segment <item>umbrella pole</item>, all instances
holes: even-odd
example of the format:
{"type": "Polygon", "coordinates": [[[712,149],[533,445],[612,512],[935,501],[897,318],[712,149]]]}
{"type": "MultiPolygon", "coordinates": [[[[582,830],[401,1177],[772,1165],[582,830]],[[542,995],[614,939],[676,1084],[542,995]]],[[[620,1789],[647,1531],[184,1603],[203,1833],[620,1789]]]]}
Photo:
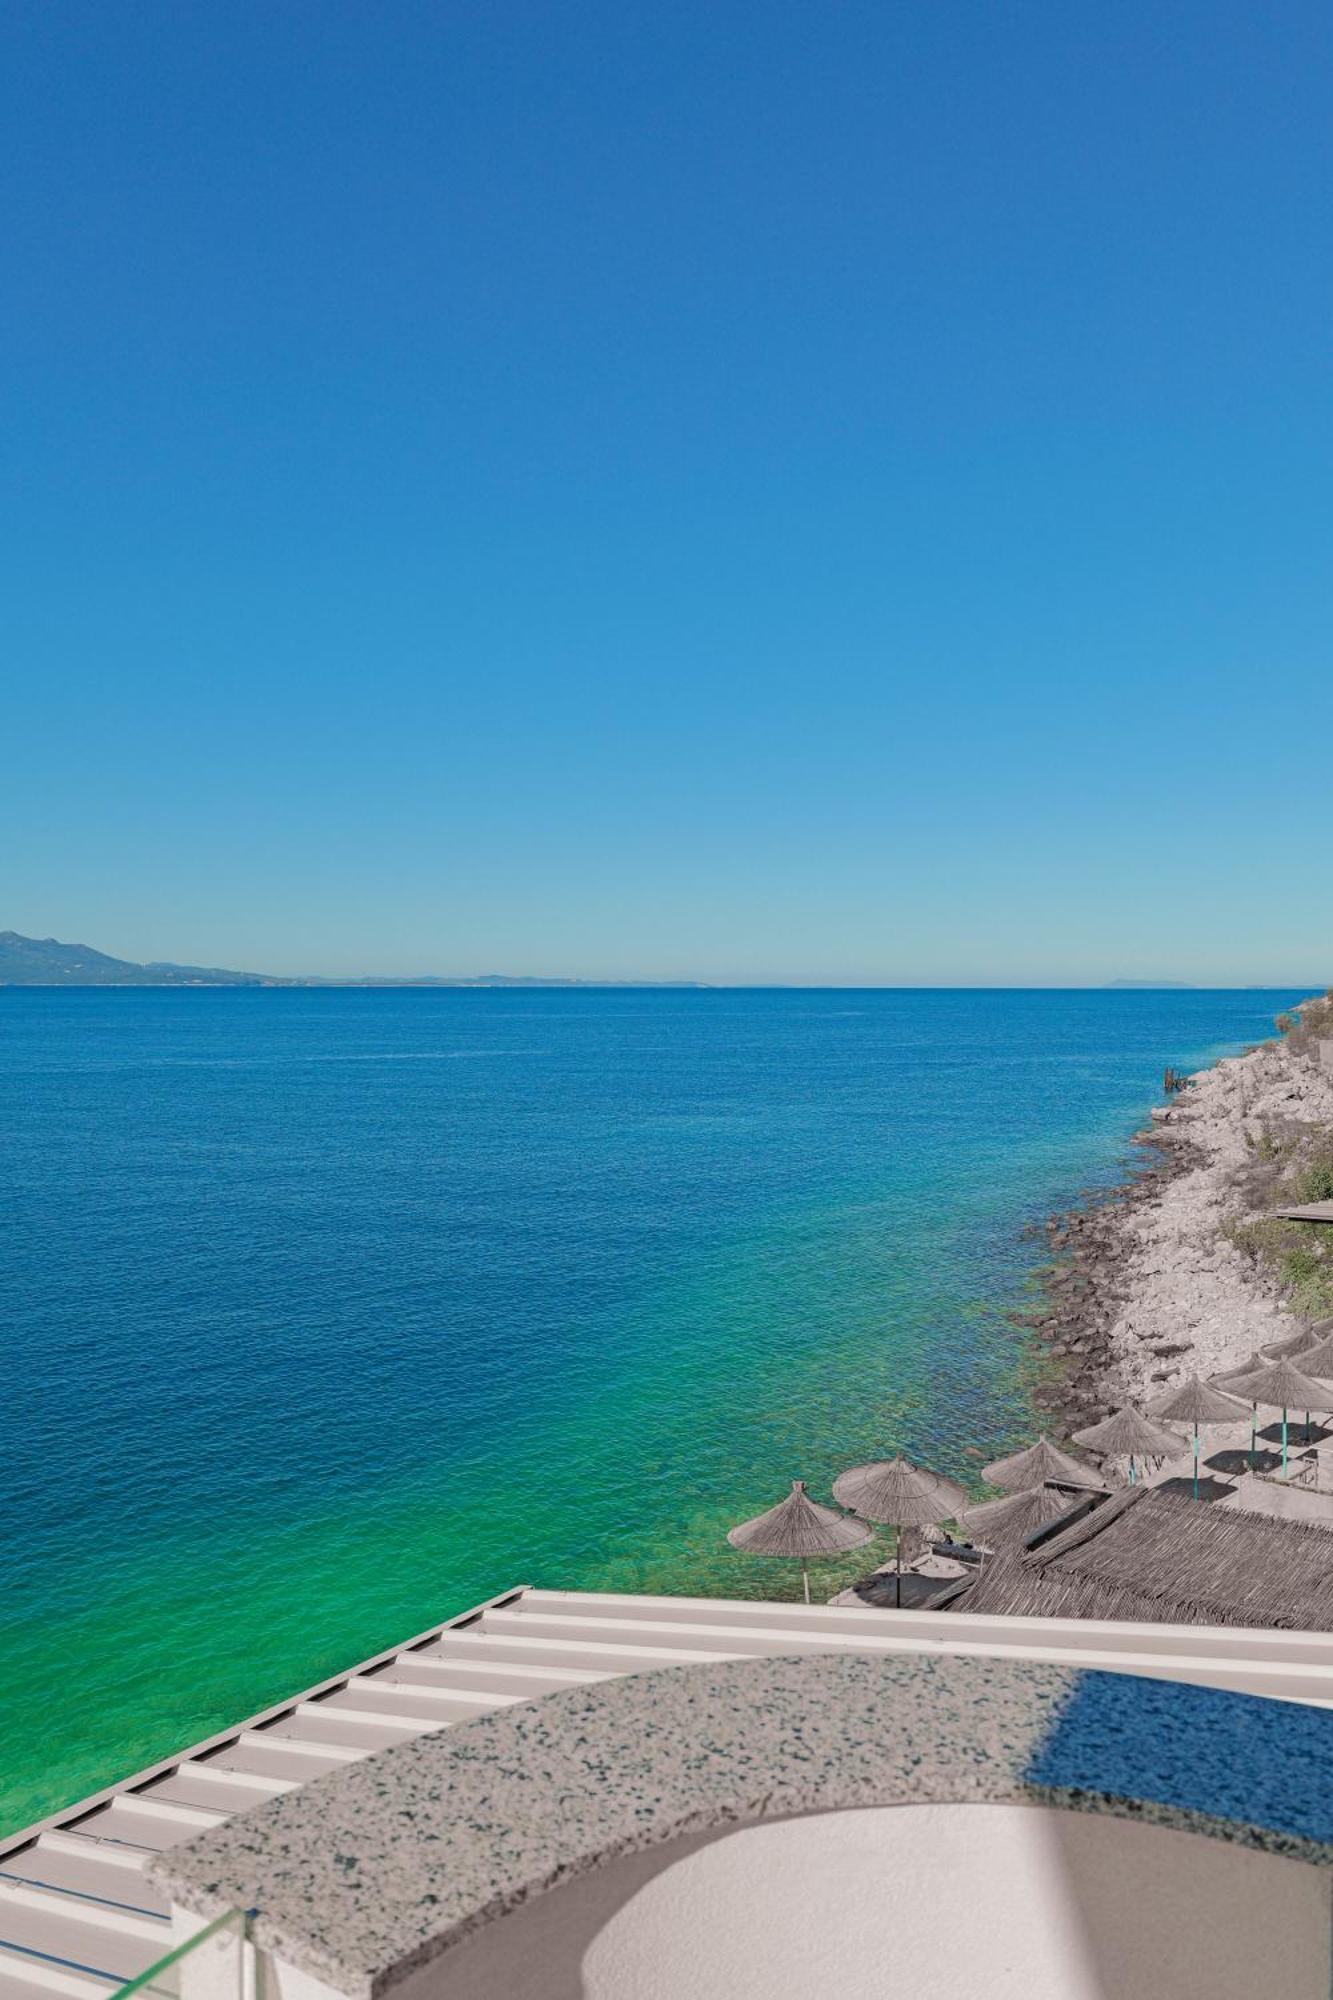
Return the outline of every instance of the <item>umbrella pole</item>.
{"type": "Polygon", "coordinates": [[[900,1525],[895,1531],[896,1573],[895,1608],[901,1608],[901,1587],[902,1565],[901,1557],[902,1537],[902,1529],[900,1525]]]}
{"type": "Polygon", "coordinates": [[[1136,1481],[1135,1460],[1132,1453],[1129,1458],[1129,1482],[1132,1486],[1136,1481]]]}
{"type": "Polygon", "coordinates": [[[1251,1470],[1253,1470],[1254,1462],[1257,1452],[1257,1401],[1252,1404],[1252,1424],[1250,1453],[1251,1463],[1251,1470]]]}
{"type": "Polygon", "coordinates": [[[1287,1410],[1284,1406],[1282,1414],[1282,1475],[1284,1479],[1288,1477],[1288,1415],[1287,1410]]]}
{"type": "Polygon", "coordinates": [[[1199,1434],[1197,1420],[1193,1429],[1193,1497],[1197,1500],[1199,1496],[1199,1434]]]}
{"type": "Polygon", "coordinates": [[[810,1592],[808,1572],[808,1568],[804,1560],[801,1565],[804,1596],[804,1601],[806,1605],[810,1605],[810,1592]]]}

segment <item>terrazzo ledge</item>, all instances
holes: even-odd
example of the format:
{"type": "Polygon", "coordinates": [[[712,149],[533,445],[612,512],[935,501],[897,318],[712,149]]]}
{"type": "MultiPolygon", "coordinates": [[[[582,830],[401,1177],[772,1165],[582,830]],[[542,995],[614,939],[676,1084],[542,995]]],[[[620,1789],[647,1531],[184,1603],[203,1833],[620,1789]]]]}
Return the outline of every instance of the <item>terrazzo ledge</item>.
{"type": "Polygon", "coordinates": [[[690,1835],[805,1814],[896,1804],[1027,1803],[1138,1819],[1333,1868],[1333,1712],[1150,1678],[1002,1661],[833,1654],[672,1668],[554,1694],[395,1747],[303,1787],[159,1857],[150,1873],[178,1905],[207,1919],[231,1909],[255,1910],[255,1943],[355,2000],[376,2000],[412,1973],[521,1904],[619,1858],[690,1835]]]}

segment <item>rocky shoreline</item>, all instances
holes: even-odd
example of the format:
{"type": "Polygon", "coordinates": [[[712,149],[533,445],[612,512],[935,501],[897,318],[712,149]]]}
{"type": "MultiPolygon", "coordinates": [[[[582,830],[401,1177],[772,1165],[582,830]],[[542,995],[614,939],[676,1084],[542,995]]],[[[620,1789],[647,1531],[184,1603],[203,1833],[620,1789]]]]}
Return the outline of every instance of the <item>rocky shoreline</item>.
{"type": "MultiPolygon", "coordinates": [[[[1132,1248],[1131,1221],[1138,1212],[1152,1210],[1169,1180],[1188,1171],[1192,1161],[1180,1146],[1136,1170],[1132,1178],[1080,1208],[1050,1216],[1043,1229],[1054,1259],[1043,1279],[1041,1305],[1021,1320],[1039,1336],[1047,1360],[1056,1364],[1035,1387],[1034,1400],[1063,1419],[1066,1430],[1089,1425],[1118,1406],[1115,1329],[1134,1295],[1129,1268],[1132,1248]]],[[[1157,1146],[1159,1134],[1136,1134],[1136,1143],[1157,1146]]],[[[1179,1343],[1163,1335],[1164,1363],[1179,1343]]]]}
{"type": "Polygon", "coordinates": [[[1311,1001],[1281,1038],[1199,1073],[1153,1114],[1153,1124],[1136,1136],[1146,1162],[1127,1182],[1081,1208],[1051,1217],[1044,1227],[1053,1253],[1039,1308],[1021,1317],[1042,1343],[1048,1364],[1034,1392],[1036,1400],[1070,1431],[1090,1424],[1124,1402],[1150,1400],[1190,1373],[1210,1375],[1245,1361],[1254,1350],[1295,1332],[1302,1323],[1279,1254],[1254,1224],[1275,1206],[1311,1159],[1333,1157],[1333,1069],[1322,1062],[1319,1034],[1333,1010],[1327,1001],[1311,1001]]]}

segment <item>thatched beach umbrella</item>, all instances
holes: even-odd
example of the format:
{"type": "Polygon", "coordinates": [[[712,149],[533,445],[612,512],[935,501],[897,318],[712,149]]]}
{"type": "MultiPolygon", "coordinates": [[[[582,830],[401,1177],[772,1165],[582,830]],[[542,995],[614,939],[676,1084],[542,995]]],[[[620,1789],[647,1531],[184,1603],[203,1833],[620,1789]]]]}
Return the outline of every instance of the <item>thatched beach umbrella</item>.
{"type": "Polygon", "coordinates": [[[794,1480],[788,1497],[759,1516],[728,1531],[727,1540],[734,1548],[753,1554],[800,1560],[805,1602],[810,1603],[808,1567],[809,1559],[839,1554],[861,1546],[872,1538],[873,1531],[867,1524],[810,1500],[804,1480],[794,1480]]]}
{"type": "Polygon", "coordinates": [[[1049,1486],[1037,1486],[1022,1489],[966,1509],[958,1518],[972,1538],[994,1549],[1014,1548],[1022,1545],[1033,1531],[1067,1513],[1072,1504],[1069,1495],[1049,1486]]]}
{"type": "Polygon", "coordinates": [[[1265,1344],[1264,1353],[1271,1358],[1294,1358],[1305,1348],[1309,1347],[1317,1337],[1309,1326],[1301,1326],[1296,1332],[1279,1341],[1265,1344]]]}
{"type": "Polygon", "coordinates": [[[1213,1384],[1223,1387],[1269,1365],[1276,1356],[1276,1350],[1255,1349],[1244,1362],[1214,1375],[1209,1378],[1213,1384]]]}
{"type": "Polygon", "coordinates": [[[1213,1387],[1194,1375],[1149,1406],[1149,1415],[1173,1421],[1191,1423],[1193,1431],[1193,1494],[1197,1500],[1199,1491],[1199,1427],[1243,1420],[1245,1406],[1233,1396],[1213,1387]]]}
{"type": "Polygon", "coordinates": [[[1292,1359],[1279,1359],[1252,1374],[1237,1378],[1231,1386],[1253,1402],[1282,1409],[1282,1470],[1284,1479],[1288,1473],[1288,1411],[1292,1408],[1305,1410],[1307,1421],[1307,1442],[1309,1413],[1313,1411],[1327,1412],[1333,1409],[1333,1385],[1308,1374],[1292,1359]]]}
{"type": "Polygon", "coordinates": [[[1137,1458],[1162,1459],[1173,1456],[1183,1447],[1184,1439],[1129,1406],[1125,1406],[1097,1424],[1074,1434],[1073,1441],[1106,1457],[1128,1457],[1130,1484],[1135,1483],[1137,1458]]]}
{"type": "Polygon", "coordinates": [[[958,1518],[969,1497],[958,1484],[918,1467],[899,1455],[892,1460],[872,1462],[847,1470],[834,1481],[833,1494],[840,1503],[870,1521],[892,1525],[896,1530],[896,1602],[901,1605],[901,1529],[910,1526],[923,1526],[958,1518]]]}
{"type": "Polygon", "coordinates": [[[1271,1359],[1290,1358],[1303,1373],[1325,1380],[1333,1376],[1333,1332],[1321,1338],[1313,1339],[1313,1343],[1286,1357],[1279,1356],[1276,1350],[1256,1363],[1256,1367],[1264,1365],[1271,1359]]]}
{"type": "Polygon", "coordinates": [[[1333,1316],[1318,1320],[1301,1322],[1296,1332],[1280,1342],[1264,1342],[1264,1351],[1273,1358],[1298,1359],[1333,1334],[1333,1316]]]}
{"type": "Polygon", "coordinates": [[[988,1481],[1009,1491],[1023,1491],[1049,1482],[1101,1490],[1102,1482],[1094,1471],[1057,1447],[1047,1437],[1041,1437],[1033,1446],[984,1467],[982,1476],[988,1481]]]}
{"type": "Polygon", "coordinates": [[[1302,1320],[1294,1334],[1287,1334],[1286,1340],[1264,1340],[1263,1351],[1268,1359],[1277,1362],[1298,1362],[1305,1369],[1305,1356],[1333,1333],[1333,1320],[1302,1320]]]}
{"type": "MultiPolygon", "coordinates": [[[[1245,1363],[1209,1378],[1212,1383],[1225,1391],[1230,1391],[1241,1379],[1267,1367],[1274,1358],[1278,1350],[1260,1350],[1253,1352],[1245,1363]]],[[[1251,1435],[1250,1456],[1252,1463],[1257,1450],[1257,1423],[1258,1401],[1251,1398],[1251,1435]]]]}

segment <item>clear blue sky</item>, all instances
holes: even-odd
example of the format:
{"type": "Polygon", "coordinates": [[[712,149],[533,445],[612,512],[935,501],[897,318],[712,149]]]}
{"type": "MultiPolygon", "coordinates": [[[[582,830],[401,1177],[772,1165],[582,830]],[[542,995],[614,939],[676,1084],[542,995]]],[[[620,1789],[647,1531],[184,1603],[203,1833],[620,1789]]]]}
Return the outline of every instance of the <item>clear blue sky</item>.
{"type": "Polygon", "coordinates": [[[1061,982],[1159,974],[1222,983],[1331,977],[1333,16],[1325,0],[1025,0],[409,0],[226,0],[15,0],[3,22],[4,721],[0,927],[82,939],[117,953],[296,971],[543,972],[736,980],[1061,982]]]}

